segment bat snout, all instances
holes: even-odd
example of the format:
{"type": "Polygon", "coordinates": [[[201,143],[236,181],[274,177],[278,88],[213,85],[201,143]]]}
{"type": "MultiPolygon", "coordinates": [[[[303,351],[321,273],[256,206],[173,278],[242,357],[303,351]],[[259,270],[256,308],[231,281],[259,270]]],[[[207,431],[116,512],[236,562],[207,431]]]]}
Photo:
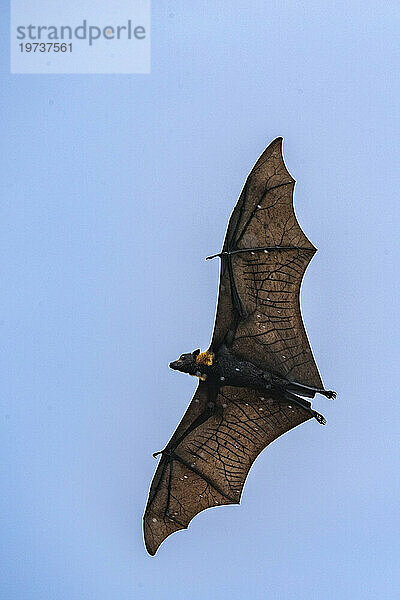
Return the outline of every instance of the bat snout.
{"type": "Polygon", "coordinates": [[[169,364],[169,367],[174,370],[178,370],[180,365],[182,364],[182,361],[178,360],[176,361],[174,361],[169,364]]]}

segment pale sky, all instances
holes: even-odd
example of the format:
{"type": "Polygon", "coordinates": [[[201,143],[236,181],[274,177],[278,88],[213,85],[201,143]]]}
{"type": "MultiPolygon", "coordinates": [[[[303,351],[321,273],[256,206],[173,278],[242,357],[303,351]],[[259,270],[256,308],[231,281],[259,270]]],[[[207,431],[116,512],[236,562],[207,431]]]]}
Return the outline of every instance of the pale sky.
{"type": "Polygon", "coordinates": [[[1,337],[2,541],[0,596],[6,600],[241,600],[248,597],[258,600],[384,600],[397,598],[399,549],[398,401],[398,185],[400,161],[398,4],[394,2],[247,2],[219,3],[158,0],[152,8],[152,71],[151,75],[9,75],[8,10],[2,7],[2,160],[0,333],[1,337]],[[203,511],[186,530],[169,537],[153,559],[145,553],[140,523],[156,462],[151,453],[163,448],[191,398],[196,381],[167,367],[181,353],[209,346],[218,285],[218,260],[205,262],[204,257],[220,250],[228,218],[250,169],[265,146],[278,135],[284,136],[285,163],[296,180],[295,207],[301,227],[319,250],[306,273],[302,291],[303,317],[325,386],[338,392],[335,402],[319,397],[314,406],[328,418],[326,428],[311,420],[276,441],[258,458],[248,477],[241,505],[203,511]]]}

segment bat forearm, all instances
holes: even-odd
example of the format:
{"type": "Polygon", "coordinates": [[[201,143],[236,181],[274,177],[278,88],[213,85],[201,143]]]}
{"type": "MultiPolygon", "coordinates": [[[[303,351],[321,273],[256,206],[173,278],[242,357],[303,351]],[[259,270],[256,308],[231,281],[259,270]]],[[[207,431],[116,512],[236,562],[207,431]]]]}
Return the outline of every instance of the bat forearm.
{"type": "Polygon", "coordinates": [[[256,252],[280,251],[301,250],[311,250],[310,248],[299,246],[280,246],[276,245],[274,246],[268,246],[248,248],[238,249],[225,251],[206,257],[206,261],[207,260],[213,259],[217,257],[227,256],[242,253],[251,252],[255,253],[256,252]]]}

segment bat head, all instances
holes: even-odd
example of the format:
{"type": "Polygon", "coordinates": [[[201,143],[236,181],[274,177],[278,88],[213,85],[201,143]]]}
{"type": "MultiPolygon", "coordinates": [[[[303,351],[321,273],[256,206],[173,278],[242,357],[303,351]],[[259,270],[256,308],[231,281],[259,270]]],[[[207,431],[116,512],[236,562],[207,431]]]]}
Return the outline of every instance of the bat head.
{"type": "Polygon", "coordinates": [[[196,358],[201,351],[198,349],[190,353],[182,354],[179,359],[175,361],[170,363],[170,368],[176,370],[193,375],[197,372],[199,368],[196,362],[196,358]]]}

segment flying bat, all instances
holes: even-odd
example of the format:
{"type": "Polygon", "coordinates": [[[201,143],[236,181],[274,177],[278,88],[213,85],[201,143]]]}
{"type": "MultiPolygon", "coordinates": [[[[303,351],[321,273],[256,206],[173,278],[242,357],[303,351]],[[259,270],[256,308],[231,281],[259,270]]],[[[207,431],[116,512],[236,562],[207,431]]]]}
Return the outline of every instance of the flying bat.
{"type": "Polygon", "coordinates": [[[313,409],[309,399],[319,393],[334,399],[336,392],[325,390],[302,321],[299,297],[301,282],[306,269],[316,250],[298,224],[293,207],[294,180],[286,168],[282,153],[282,137],[272,142],[260,156],[247,179],[230,219],[222,251],[208,258],[221,257],[218,303],[212,340],[208,350],[182,354],[170,367],[199,378],[198,387],[184,416],[164,450],[155,454],[162,455],[151,485],[144,517],[144,537],[147,550],[153,556],[162,542],[175,531],[186,528],[195,515],[210,507],[239,503],[247,475],[258,454],[269,444],[287,431],[312,418],[325,425],[325,418],[313,409]]]}

